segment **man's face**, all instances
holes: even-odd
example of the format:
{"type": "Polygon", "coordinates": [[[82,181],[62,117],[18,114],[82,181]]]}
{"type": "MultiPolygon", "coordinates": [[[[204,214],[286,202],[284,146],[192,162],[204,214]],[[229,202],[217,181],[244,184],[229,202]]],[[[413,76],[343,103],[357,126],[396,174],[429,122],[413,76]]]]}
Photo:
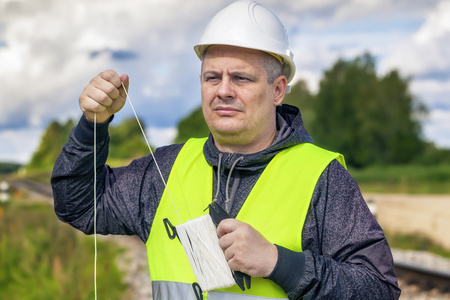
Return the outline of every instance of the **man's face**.
{"type": "MultiPolygon", "coordinates": [[[[206,122],[219,146],[239,146],[243,147],[267,144],[263,148],[269,146],[276,134],[275,111],[275,106],[280,104],[282,100],[278,100],[277,95],[276,83],[270,85],[267,81],[267,73],[262,63],[262,52],[254,50],[229,46],[214,45],[209,47],[204,57],[201,78],[202,109],[206,122]]],[[[220,148],[223,152],[224,147],[220,148]]]]}

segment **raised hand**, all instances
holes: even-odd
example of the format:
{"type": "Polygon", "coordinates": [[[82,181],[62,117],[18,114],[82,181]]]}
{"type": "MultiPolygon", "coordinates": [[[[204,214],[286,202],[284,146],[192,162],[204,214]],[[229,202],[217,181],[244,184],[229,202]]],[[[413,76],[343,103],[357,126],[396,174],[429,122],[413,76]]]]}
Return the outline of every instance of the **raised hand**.
{"type": "Polygon", "coordinates": [[[114,70],[107,70],[94,77],[84,89],[79,98],[79,104],[82,112],[89,120],[94,121],[94,114],[97,114],[96,119],[97,123],[102,123],[106,121],[114,114],[121,110],[125,103],[126,99],[126,94],[122,85],[122,81],[126,89],[128,89],[129,79],[126,74],[119,76],[114,70]]]}

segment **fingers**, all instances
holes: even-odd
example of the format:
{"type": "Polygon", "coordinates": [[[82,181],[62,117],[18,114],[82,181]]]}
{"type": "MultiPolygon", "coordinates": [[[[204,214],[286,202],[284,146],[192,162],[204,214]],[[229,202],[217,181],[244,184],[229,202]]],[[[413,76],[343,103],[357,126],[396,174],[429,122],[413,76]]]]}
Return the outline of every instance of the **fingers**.
{"type": "Polygon", "coordinates": [[[97,114],[97,122],[101,123],[105,121],[113,114],[119,111],[124,105],[126,98],[126,94],[122,85],[122,80],[125,80],[124,84],[128,89],[129,79],[127,75],[119,76],[114,70],[109,70],[99,74],[90,81],[81,94],[79,100],[79,104],[82,111],[89,120],[93,121],[94,114],[97,114]]]}
{"type": "Polygon", "coordinates": [[[233,270],[240,270],[238,266],[242,264],[242,253],[246,252],[248,237],[253,233],[249,232],[253,229],[247,224],[233,219],[226,219],[221,222],[218,227],[217,230],[219,238],[219,245],[224,251],[225,257],[229,263],[230,267],[237,268],[233,270]]]}
{"type": "Polygon", "coordinates": [[[242,222],[239,221],[235,219],[229,218],[230,219],[225,219],[220,222],[217,228],[217,234],[219,238],[223,236],[228,233],[232,232],[238,228],[242,222]]]}
{"type": "Polygon", "coordinates": [[[231,269],[237,271],[243,272],[252,276],[261,277],[268,276],[274,268],[278,258],[278,251],[275,245],[271,243],[262,235],[249,224],[233,219],[226,219],[221,222],[217,228],[217,233],[219,237],[219,245],[224,251],[225,257],[231,269]]]}

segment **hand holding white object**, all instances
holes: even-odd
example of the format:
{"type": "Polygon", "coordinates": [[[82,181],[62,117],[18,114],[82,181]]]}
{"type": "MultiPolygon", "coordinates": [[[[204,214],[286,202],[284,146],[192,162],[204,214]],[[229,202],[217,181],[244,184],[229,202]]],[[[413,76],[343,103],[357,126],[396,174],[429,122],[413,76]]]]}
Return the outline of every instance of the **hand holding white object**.
{"type": "Polygon", "coordinates": [[[88,119],[93,122],[95,113],[97,114],[96,119],[97,123],[102,123],[108,120],[112,115],[121,110],[125,103],[126,99],[126,94],[121,82],[123,82],[126,89],[128,90],[129,78],[126,74],[119,76],[114,70],[107,70],[94,77],[84,89],[79,98],[79,103],[81,110],[86,117],[88,119]]]}
{"type": "Polygon", "coordinates": [[[278,251],[275,245],[271,243],[260,233],[249,224],[233,219],[226,219],[220,222],[217,228],[217,232],[219,239],[219,245],[224,250],[226,259],[230,268],[234,271],[240,271],[254,277],[265,277],[271,274],[278,260],[278,251]]]}

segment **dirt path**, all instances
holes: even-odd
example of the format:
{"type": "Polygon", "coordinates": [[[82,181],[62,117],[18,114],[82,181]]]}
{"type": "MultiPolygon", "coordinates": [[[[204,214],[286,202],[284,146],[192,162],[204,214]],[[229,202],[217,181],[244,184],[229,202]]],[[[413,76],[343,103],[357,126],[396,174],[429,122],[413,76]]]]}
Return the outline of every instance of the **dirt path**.
{"type": "Polygon", "coordinates": [[[128,290],[124,300],[147,300],[152,299],[152,294],[151,281],[149,273],[146,248],[144,243],[136,236],[100,236],[102,240],[113,242],[124,248],[124,252],[118,256],[117,261],[118,266],[125,274],[124,280],[128,287],[128,290]]]}
{"type": "Polygon", "coordinates": [[[376,213],[377,219],[384,230],[394,233],[399,233],[412,234],[419,233],[427,236],[437,243],[450,250],[450,195],[410,195],[388,194],[364,194],[366,200],[373,200],[376,206],[376,213]]]}

